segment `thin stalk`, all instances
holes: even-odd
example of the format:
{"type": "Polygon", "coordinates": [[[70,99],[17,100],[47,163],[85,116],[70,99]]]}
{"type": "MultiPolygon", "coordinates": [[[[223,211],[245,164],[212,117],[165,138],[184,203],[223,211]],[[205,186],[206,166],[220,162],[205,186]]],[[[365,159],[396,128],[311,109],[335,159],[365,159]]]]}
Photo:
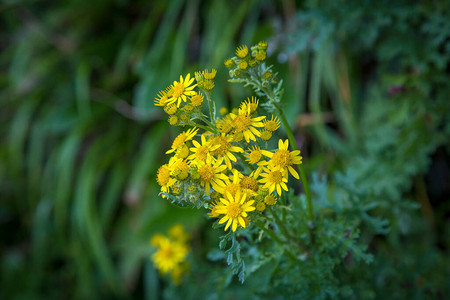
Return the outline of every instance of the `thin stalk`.
{"type": "Polygon", "coordinates": [[[212,106],[212,102],[210,97],[210,93],[209,92],[205,92],[207,98],[209,110],[210,114],[211,122],[215,123],[215,118],[213,112],[212,106]]]}
{"type": "Polygon", "coordinates": [[[255,221],[255,223],[254,224],[264,232],[272,239],[277,243],[282,246],[283,246],[283,250],[284,250],[288,257],[294,261],[298,261],[298,260],[289,250],[285,248],[285,243],[279,239],[276,235],[274,231],[268,228],[265,228],[263,224],[262,225],[260,221],[255,221]]]}
{"type": "MultiPolygon", "coordinates": [[[[307,200],[308,212],[309,222],[313,222],[314,218],[314,214],[311,194],[310,192],[309,185],[306,173],[303,165],[301,163],[298,167],[300,172],[300,176],[304,187],[305,193],[307,200]]],[[[295,139],[285,116],[282,110],[276,101],[272,101],[278,112],[281,120],[286,130],[286,133],[290,142],[291,146],[294,151],[298,149],[295,139]]]]}

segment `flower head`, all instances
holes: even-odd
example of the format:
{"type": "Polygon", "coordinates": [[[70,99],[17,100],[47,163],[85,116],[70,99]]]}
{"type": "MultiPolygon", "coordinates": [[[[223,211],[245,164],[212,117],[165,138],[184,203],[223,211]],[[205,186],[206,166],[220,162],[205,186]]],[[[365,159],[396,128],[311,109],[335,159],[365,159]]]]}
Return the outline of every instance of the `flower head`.
{"type": "Polygon", "coordinates": [[[219,220],[219,225],[227,222],[224,230],[226,231],[231,225],[233,233],[237,229],[238,225],[243,228],[246,228],[247,225],[244,219],[248,216],[248,212],[255,210],[254,204],[254,200],[246,201],[246,194],[238,190],[235,196],[228,194],[226,198],[220,198],[221,204],[217,208],[217,213],[225,215],[219,220]]]}
{"type": "Polygon", "coordinates": [[[246,58],[249,52],[248,49],[249,48],[245,45],[243,45],[237,48],[236,49],[236,55],[240,58],[246,58]]]}
{"type": "Polygon", "coordinates": [[[260,136],[260,132],[254,127],[262,127],[265,125],[260,121],[264,120],[265,116],[256,117],[252,118],[250,112],[250,107],[248,107],[247,110],[240,109],[238,114],[229,113],[232,119],[232,125],[236,133],[242,133],[247,143],[251,140],[256,141],[255,136],[260,136]]]}
{"type": "Polygon", "coordinates": [[[280,121],[277,116],[274,118],[273,114],[270,120],[266,119],[265,119],[263,123],[264,123],[264,129],[268,131],[273,132],[277,130],[280,126],[280,121]]]}
{"type": "Polygon", "coordinates": [[[166,152],[166,154],[172,153],[173,152],[182,147],[186,142],[190,140],[197,134],[198,130],[196,127],[189,129],[188,130],[181,133],[175,138],[172,144],[171,149],[166,152]]]}
{"type": "Polygon", "coordinates": [[[298,173],[293,169],[292,165],[298,164],[302,164],[302,157],[299,155],[301,151],[297,150],[290,152],[288,149],[289,145],[289,141],[286,139],[284,143],[280,138],[278,145],[279,149],[274,153],[264,150],[261,152],[266,156],[270,158],[270,161],[266,163],[271,166],[277,166],[283,169],[288,170],[296,179],[300,179],[298,173]]]}
{"type": "Polygon", "coordinates": [[[191,85],[194,80],[194,78],[190,78],[190,74],[186,74],[188,75],[183,79],[183,78],[180,74],[180,80],[179,82],[175,81],[174,82],[172,86],[172,90],[173,92],[172,96],[168,101],[169,105],[171,103],[177,102],[177,106],[179,107],[182,101],[186,102],[187,96],[190,96],[195,95],[195,91],[193,91],[193,89],[196,85],[197,84],[191,85]]]}
{"type": "Polygon", "coordinates": [[[209,196],[211,187],[217,191],[222,191],[224,183],[223,181],[228,177],[222,173],[226,168],[226,165],[222,165],[223,159],[218,159],[214,164],[211,159],[207,157],[206,162],[202,163],[198,166],[198,172],[200,176],[200,183],[205,189],[206,195],[209,196]]]}
{"type": "Polygon", "coordinates": [[[287,181],[286,174],[285,170],[278,166],[268,169],[270,168],[263,168],[263,173],[262,171],[261,175],[263,178],[259,180],[259,182],[264,184],[264,188],[268,188],[269,189],[269,193],[271,193],[276,190],[279,196],[280,194],[281,196],[282,189],[286,191],[288,191],[287,184],[286,186],[287,181]]]}

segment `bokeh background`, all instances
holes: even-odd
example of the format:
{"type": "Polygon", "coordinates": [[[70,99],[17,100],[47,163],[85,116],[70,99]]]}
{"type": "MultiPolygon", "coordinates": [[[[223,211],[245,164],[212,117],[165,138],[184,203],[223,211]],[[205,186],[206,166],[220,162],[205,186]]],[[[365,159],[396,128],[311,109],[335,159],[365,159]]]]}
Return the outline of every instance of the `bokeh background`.
{"type": "MultiPolygon", "coordinates": [[[[233,107],[251,94],[249,89],[227,83],[228,73],[222,62],[241,44],[251,45],[261,40],[269,41],[268,61],[274,65],[284,83],[284,107],[299,144],[317,201],[326,196],[320,190],[325,177],[339,171],[355,179],[354,194],[363,197],[375,197],[384,200],[374,214],[384,220],[372,223],[380,230],[363,238],[376,260],[360,269],[363,274],[347,281],[364,280],[365,292],[354,298],[403,299],[449,299],[449,255],[450,53],[450,5],[448,1],[296,1],[106,0],[34,1],[4,0],[0,5],[0,290],[1,299],[160,299],[167,284],[159,279],[150,260],[149,237],[180,221],[191,232],[193,249],[198,257],[206,259],[209,248],[217,247],[218,233],[210,230],[211,223],[201,211],[177,208],[160,197],[155,178],[156,170],[166,160],[164,153],[180,129],[169,127],[163,111],[152,105],[155,94],[182,75],[206,68],[216,68],[218,72],[213,96],[219,107],[233,107]]],[[[229,292],[237,289],[252,293],[258,287],[239,283],[233,279],[229,292]]]]}

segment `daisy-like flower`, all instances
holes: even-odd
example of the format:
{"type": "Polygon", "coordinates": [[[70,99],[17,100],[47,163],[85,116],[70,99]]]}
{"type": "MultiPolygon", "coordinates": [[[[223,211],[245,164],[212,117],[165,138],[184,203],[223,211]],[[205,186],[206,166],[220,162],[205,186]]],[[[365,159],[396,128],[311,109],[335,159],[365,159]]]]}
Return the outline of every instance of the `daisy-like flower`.
{"type": "Polygon", "coordinates": [[[208,213],[209,218],[210,217],[216,218],[220,215],[217,213],[217,209],[218,205],[220,205],[221,202],[217,201],[215,201],[209,205],[208,208],[210,211],[210,213],[208,213]]]}
{"type": "Polygon", "coordinates": [[[263,116],[252,118],[250,112],[250,107],[248,107],[247,110],[240,109],[238,115],[231,113],[230,114],[232,121],[232,125],[234,129],[236,134],[242,133],[247,143],[251,140],[256,141],[255,135],[259,137],[261,133],[254,127],[262,127],[265,125],[260,121],[264,120],[265,116],[263,116]]]}
{"type": "Polygon", "coordinates": [[[246,228],[247,224],[244,219],[248,216],[248,212],[255,210],[254,204],[254,200],[246,201],[246,194],[238,190],[234,197],[229,193],[227,199],[223,198],[220,199],[221,205],[217,207],[217,213],[225,215],[219,221],[219,225],[227,222],[224,230],[226,231],[231,225],[233,232],[237,229],[238,225],[243,228],[246,228]]]}
{"type": "Polygon", "coordinates": [[[264,197],[264,201],[266,205],[272,206],[272,205],[276,204],[277,200],[276,196],[271,193],[272,194],[269,194],[264,197]]]}
{"type": "Polygon", "coordinates": [[[265,178],[263,178],[258,181],[263,184],[264,184],[263,188],[267,188],[269,189],[269,193],[271,193],[276,190],[279,196],[282,192],[282,189],[286,191],[288,191],[287,185],[286,184],[288,180],[287,181],[286,171],[279,166],[275,166],[277,167],[268,168],[264,167],[263,169],[263,173],[261,173],[261,176],[265,178]]]}
{"type": "Polygon", "coordinates": [[[236,55],[240,58],[244,58],[247,57],[248,53],[249,53],[248,48],[246,45],[243,45],[241,46],[237,48],[236,49],[236,53],[235,51],[236,55]]]}
{"type": "Polygon", "coordinates": [[[227,179],[226,175],[222,173],[227,167],[222,164],[223,159],[218,159],[214,164],[212,158],[207,158],[205,163],[201,163],[198,167],[198,172],[200,176],[200,183],[205,189],[207,197],[210,195],[210,191],[211,187],[216,191],[222,191],[224,184],[223,180],[227,179]]]}
{"type": "Polygon", "coordinates": [[[267,120],[269,119],[264,120],[264,129],[268,131],[273,132],[277,130],[280,126],[280,121],[277,116],[274,118],[273,114],[270,120],[267,120]]]}
{"type": "Polygon", "coordinates": [[[250,175],[242,177],[240,181],[240,185],[244,192],[248,193],[252,195],[256,195],[256,191],[257,193],[259,189],[257,178],[259,177],[259,171],[253,171],[250,175]]]}
{"type": "Polygon", "coordinates": [[[177,102],[177,106],[179,107],[182,101],[186,102],[187,96],[192,96],[196,94],[196,92],[192,89],[198,84],[191,85],[193,82],[195,78],[190,78],[190,74],[188,73],[186,77],[184,78],[180,75],[180,82],[174,81],[172,90],[173,92],[172,97],[168,99],[168,104],[172,103],[177,102]]]}
{"type": "Polygon", "coordinates": [[[204,97],[202,94],[194,93],[189,99],[191,103],[194,107],[200,107],[202,105],[204,97]]]}
{"type": "Polygon", "coordinates": [[[202,72],[202,74],[204,78],[204,79],[209,80],[214,80],[216,75],[217,71],[216,69],[212,69],[211,71],[205,70],[202,72]]]}
{"type": "Polygon", "coordinates": [[[225,180],[225,182],[222,195],[223,193],[224,198],[227,198],[229,194],[230,195],[234,197],[236,195],[237,191],[241,189],[240,182],[240,181],[243,176],[238,170],[234,169],[232,171],[233,174],[225,180]]]}
{"type": "Polygon", "coordinates": [[[211,141],[212,146],[216,149],[212,151],[211,151],[213,155],[215,155],[219,158],[223,158],[225,162],[225,163],[230,171],[232,168],[231,161],[237,162],[235,161],[237,161],[236,157],[231,153],[234,152],[239,152],[241,153],[245,151],[241,148],[237,146],[233,146],[231,143],[232,137],[222,134],[222,135],[214,137],[211,141]],[[219,147],[214,147],[217,146],[219,147]]]}
{"type": "Polygon", "coordinates": [[[289,171],[296,179],[300,179],[298,173],[293,169],[292,165],[297,165],[302,163],[302,157],[299,155],[301,151],[297,150],[291,152],[288,150],[289,142],[286,138],[285,143],[280,139],[278,143],[278,150],[273,153],[265,150],[261,150],[262,154],[270,158],[270,161],[266,163],[271,166],[277,166],[285,170],[289,170],[289,171]]]}
{"type": "Polygon", "coordinates": [[[247,159],[245,160],[252,164],[259,164],[264,161],[260,161],[263,157],[261,150],[258,146],[253,146],[246,149],[249,151],[244,153],[247,159]]]}
{"type": "Polygon", "coordinates": [[[175,269],[178,265],[184,261],[186,257],[188,252],[188,248],[182,243],[172,241],[165,237],[163,237],[159,240],[158,249],[152,256],[152,259],[156,267],[160,272],[164,274],[169,272],[175,269]]]}
{"type": "Polygon", "coordinates": [[[232,121],[230,115],[226,115],[221,119],[219,119],[216,123],[217,128],[220,133],[225,134],[229,133],[233,128],[232,121]]]}
{"type": "Polygon", "coordinates": [[[172,86],[169,86],[169,87],[162,91],[160,91],[154,101],[154,105],[157,106],[164,107],[168,104],[170,96],[171,98],[172,96],[172,86]]]}
{"type": "Polygon", "coordinates": [[[240,108],[245,111],[250,111],[250,114],[253,114],[257,110],[259,102],[259,98],[258,100],[257,98],[252,96],[250,100],[250,98],[248,98],[244,101],[241,103],[240,108]]]}
{"type": "MultiPolygon", "coordinates": [[[[161,187],[161,192],[165,192],[166,193],[168,192],[170,187],[176,182],[176,179],[171,177],[170,175],[171,171],[168,165],[164,164],[158,169],[157,174],[157,179],[156,177],[157,182],[161,187]]],[[[164,194],[163,197],[164,199],[164,194]]]]}
{"type": "Polygon", "coordinates": [[[197,134],[198,130],[196,127],[192,128],[179,134],[174,140],[172,144],[171,149],[166,152],[166,154],[172,153],[173,152],[177,150],[184,145],[185,145],[186,142],[190,140],[197,134]]]}
{"type": "Polygon", "coordinates": [[[210,141],[207,141],[204,134],[202,135],[201,136],[201,144],[195,140],[192,141],[193,147],[189,149],[192,153],[191,155],[186,158],[191,161],[191,165],[198,165],[205,162],[211,156],[210,151],[213,151],[219,147],[219,145],[212,146],[210,141]]]}

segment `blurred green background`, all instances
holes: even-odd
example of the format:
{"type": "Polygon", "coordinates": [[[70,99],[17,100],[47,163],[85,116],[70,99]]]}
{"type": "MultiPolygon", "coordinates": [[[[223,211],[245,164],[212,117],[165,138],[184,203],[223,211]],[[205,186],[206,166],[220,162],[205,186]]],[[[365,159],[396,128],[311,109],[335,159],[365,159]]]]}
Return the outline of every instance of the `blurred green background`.
{"type": "Polygon", "coordinates": [[[163,111],[152,105],[157,92],[181,76],[205,68],[218,68],[214,98],[218,106],[232,107],[251,94],[249,90],[227,83],[228,73],[222,62],[234,54],[234,48],[242,43],[251,45],[263,39],[269,42],[268,55],[285,84],[284,105],[303,154],[306,167],[317,189],[322,175],[346,170],[360,180],[354,194],[377,196],[387,202],[378,213],[390,221],[390,233],[386,236],[372,235],[364,240],[381,263],[365,266],[367,284],[378,299],[388,295],[397,299],[413,294],[419,299],[445,299],[448,291],[449,210],[450,66],[450,6],[448,1],[199,1],[141,1],[119,0],[23,1],[5,0],[0,5],[0,138],[0,272],[0,299],[64,299],[158,298],[161,286],[149,259],[149,238],[154,232],[164,231],[175,222],[182,222],[193,234],[199,257],[206,256],[207,249],[200,248],[200,239],[213,246],[218,242],[207,233],[210,224],[201,211],[181,209],[171,205],[158,196],[159,189],[155,180],[156,171],[165,159],[164,153],[179,130],[169,127],[163,111]],[[382,281],[392,275],[399,283],[385,286],[382,281]],[[407,205],[400,199],[407,199],[414,208],[403,214],[407,205]]]}

